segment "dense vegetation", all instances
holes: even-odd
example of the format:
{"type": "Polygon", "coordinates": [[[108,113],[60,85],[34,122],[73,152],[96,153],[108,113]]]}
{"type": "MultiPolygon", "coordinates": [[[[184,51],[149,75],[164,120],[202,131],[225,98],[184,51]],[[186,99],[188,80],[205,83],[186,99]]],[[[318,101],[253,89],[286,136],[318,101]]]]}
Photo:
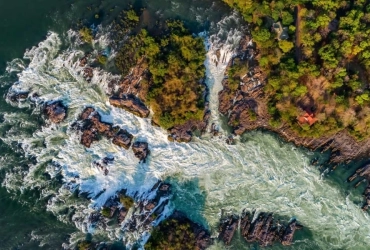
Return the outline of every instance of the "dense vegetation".
{"type": "Polygon", "coordinates": [[[368,39],[370,32],[370,1],[362,0],[345,1],[337,0],[283,0],[223,0],[228,4],[240,10],[244,17],[251,25],[253,39],[260,53],[258,58],[260,66],[268,76],[268,82],[265,88],[265,92],[269,97],[269,111],[272,116],[270,123],[274,126],[279,126],[283,123],[288,123],[296,131],[304,136],[312,136],[316,137],[346,129],[359,140],[366,138],[370,135],[368,128],[370,124],[370,95],[368,83],[370,78],[370,43],[368,39]],[[302,115],[305,111],[313,112],[319,121],[310,127],[306,124],[301,126],[297,123],[297,116],[302,115]],[[280,37],[281,29],[272,26],[276,22],[280,22],[286,29],[287,37],[280,37]]]}
{"type": "Polygon", "coordinates": [[[133,198],[130,197],[123,194],[120,194],[119,196],[120,202],[127,210],[131,208],[134,204],[134,202],[133,198]]]}
{"type": "MultiPolygon", "coordinates": [[[[153,121],[162,127],[167,129],[184,123],[190,119],[201,120],[203,116],[204,103],[203,99],[204,88],[201,82],[205,74],[204,62],[205,58],[205,50],[203,42],[201,38],[192,36],[190,32],[178,21],[167,21],[163,30],[159,35],[153,36],[145,29],[135,29],[125,41],[116,58],[116,66],[121,71],[122,75],[126,75],[132,67],[139,63],[146,65],[149,73],[148,84],[150,84],[147,98],[145,101],[151,108],[154,112],[153,121]]],[[[130,15],[126,14],[122,20],[131,27],[135,26],[135,22],[139,23],[139,17],[130,11],[130,15]]],[[[128,25],[122,25],[121,26],[128,27],[128,25]]]]}
{"type": "Polygon", "coordinates": [[[145,250],[192,250],[196,249],[196,241],[194,232],[192,231],[190,223],[185,222],[181,222],[176,219],[168,219],[162,223],[152,231],[151,236],[145,246],[145,250]]]}

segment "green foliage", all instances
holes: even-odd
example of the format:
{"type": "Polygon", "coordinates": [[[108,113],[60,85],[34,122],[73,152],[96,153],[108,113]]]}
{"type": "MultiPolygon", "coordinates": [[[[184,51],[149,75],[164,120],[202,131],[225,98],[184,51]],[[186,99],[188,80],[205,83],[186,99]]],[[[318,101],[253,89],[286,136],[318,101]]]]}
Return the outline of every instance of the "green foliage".
{"type": "Polygon", "coordinates": [[[132,10],[129,10],[125,12],[126,16],[126,17],[129,21],[137,23],[138,21],[139,23],[139,17],[135,11],[131,9],[132,10]]]}
{"type": "Polygon", "coordinates": [[[92,30],[86,27],[84,27],[79,30],[79,34],[83,42],[87,43],[91,43],[93,39],[92,30]]]}
{"type": "MultiPolygon", "coordinates": [[[[152,121],[166,129],[183,124],[189,120],[202,120],[203,116],[204,104],[203,98],[204,88],[201,82],[205,75],[205,69],[204,64],[206,51],[205,50],[202,38],[194,37],[184,26],[182,22],[178,21],[166,21],[167,27],[163,34],[156,36],[151,36],[147,30],[142,29],[131,35],[127,38],[124,44],[118,52],[115,60],[115,64],[117,68],[123,75],[127,75],[132,67],[140,63],[148,68],[149,74],[149,90],[147,94],[145,102],[150,106],[154,113],[152,121]]],[[[139,18],[134,17],[133,12],[126,12],[125,17],[127,21],[133,20],[138,22],[139,18]]]]}
{"type": "Polygon", "coordinates": [[[105,65],[107,62],[107,57],[103,55],[99,55],[97,58],[98,63],[102,65],[105,65]]]}
{"type": "Polygon", "coordinates": [[[87,241],[83,241],[81,242],[77,245],[77,249],[80,250],[91,250],[95,249],[92,243],[93,242],[87,241]]]}
{"type": "Polygon", "coordinates": [[[109,218],[111,213],[111,209],[108,207],[103,207],[103,209],[101,211],[102,216],[103,216],[107,218],[109,218]]]}
{"type": "MultiPolygon", "coordinates": [[[[370,44],[368,40],[370,33],[370,4],[363,0],[349,1],[323,0],[269,0],[265,1],[239,0],[223,0],[230,6],[239,10],[250,24],[252,37],[256,43],[259,53],[259,65],[268,75],[268,82],[264,89],[269,99],[269,112],[272,116],[271,125],[275,127],[284,122],[301,135],[317,137],[330,133],[334,133],[345,128],[358,139],[370,137],[370,130],[367,129],[370,124],[370,103],[367,84],[370,80],[370,44]],[[297,115],[304,110],[314,108],[316,113],[320,114],[320,119],[311,127],[297,125],[297,115]],[[281,22],[283,26],[288,27],[289,39],[280,41],[270,33],[272,22],[281,22]]],[[[228,73],[231,81],[235,80],[232,74],[228,73]]]]}
{"type": "Polygon", "coordinates": [[[271,39],[271,32],[267,29],[258,29],[260,30],[252,31],[253,39],[258,43],[262,43],[266,42],[271,39]]]}
{"type": "Polygon", "coordinates": [[[284,40],[280,40],[282,41],[279,41],[279,46],[281,50],[285,53],[287,53],[293,49],[294,45],[292,42],[284,40]]]}
{"type": "Polygon", "coordinates": [[[152,231],[151,236],[145,246],[145,250],[164,250],[162,249],[171,250],[192,250],[196,249],[196,240],[195,235],[191,228],[190,222],[181,222],[176,219],[168,219],[162,223],[152,231]]]}
{"type": "Polygon", "coordinates": [[[366,102],[370,100],[368,93],[366,93],[356,96],[355,100],[356,100],[358,104],[362,105],[366,102]]]}
{"type": "Polygon", "coordinates": [[[134,204],[134,200],[130,197],[122,194],[121,193],[119,197],[120,199],[120,203],[127,209],[131,208],[134,204]]]}

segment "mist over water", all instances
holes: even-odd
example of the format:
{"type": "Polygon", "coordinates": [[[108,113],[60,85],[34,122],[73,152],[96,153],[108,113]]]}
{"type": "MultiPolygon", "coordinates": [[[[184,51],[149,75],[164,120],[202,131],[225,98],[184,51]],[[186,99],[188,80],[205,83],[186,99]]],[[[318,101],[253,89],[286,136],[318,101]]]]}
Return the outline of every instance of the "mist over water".
{"type": "MultiPolygon", "coordinates": [[[[26,167],[4,158],[0,163],[16,165],[10,170],[5,167],[3,186],[11,191],[20,192],[29,189],[40,189],[40,197],[47,201],[47,210],[55,214],[60,221],[67,222],[69,214],[62,212],[75,207],[73,218],[76,226],[83,232],[102,233],[93,230],[87,221],[88,214],[101,207],[115,192],[124,188],[131,194],[145,194],[159,179],[167,180],[173,185],[174,193],[170,203],[170,208],[183,211],[192,219],[209,228],[214,236],[217,231],[217,223],[223,213],[239,213],[244,209],[271,212],[287,220],[294,217],[306,228],[297,234],[297,240],[290,249],[366,249],[370,242],[370,217],[360,209],[360,204],[353,201],[359,197],[341,188],[324,178],[317,168],[308,164],[315,154],[282,142],[273,135],[256,131],[237,138],[237,145],[228,145],[225,141],[228,132],[222,131],[222,137],[212,137],[208,134],[187,144],[168,142],[166,131],[152,126],[149,119],[143,119],[109,105],[106,89],[109,81],[118,77],[99,69],[94,69],[94,76],[90,82],[86,82],[83,76],[83,70],[78,61],[84,54],[74,42],[75,32],[64,33],[50,32],[44,41],[27,51],[21,59],[14,59],[8,65],[6,72],[0,79],[1,85],[12,83],[9,92],[29,91],[40,96],[34,103],[20,102],[18,106],[2,110],[0,128],[2,141],[13,148],[18,148],[19,153],[33,159],[34,163],[26,167]],[[79,143],[79,134],[69,127],[87,105],[96,108],[105,121],[114,123],[134,135],[136,140],[143,140],[149,143],[151,154],[146,163],[139,163],[130,150],[126,151],[104,139],[92,144],[91,148],[86,148],[79,143]],[[68,118],[59,125],[44,124],[40,117],[41,101],[62,100],[68,107],[68,118]],[[112,156],[116,159],[109,167],[109,173],[106,177],[92,163],[107,156],[112,156]],[[91,200],[76,198],[72,193],[76,190],[87,194],[91,200]],[[44,171],[51,176],[51,180],[43,177],[44,171]],[[61,177],[61,183],[54,180],[61,177]]],[[[227,65],[242,35],[240,30],[241,22],[237,14],[231,14],[218,22],[209,21],[210,33],[203,34],[208,51],[206,60],[207,76],[206,82],[210,91],[209,101],[212,113],[211,122],[221,123],[218,114],[218,91],[222,89],[221,83],[227,65]]],[[[157,1],[153,1],[151,8],[166,17],[185,8],[185,1],[179,3],[166,1],[170,7],[156,7],[157,1]]],[[[208,7],[193,0],[191,12],[194,16],[200,15],[196,21],[203,23],[207,22],[201,14],[208,7]]],[[[246,244],[236,236],[229,249],[250,249],[256,246],[246,244]]],[[[106,40],[101,39],[94,44],[97,50],[107,47],[106,40]]],[[[218,243],[210,249],[225,249],[222,243],[218,243]]],[[[113,240],[120,235],[115,231],[108,234],[113,240]]],[[[283,249],[278,244],[271,249],[283,249]]],[[[220,8],[215,5],[208,5],[215,9],[220,8]]]]}

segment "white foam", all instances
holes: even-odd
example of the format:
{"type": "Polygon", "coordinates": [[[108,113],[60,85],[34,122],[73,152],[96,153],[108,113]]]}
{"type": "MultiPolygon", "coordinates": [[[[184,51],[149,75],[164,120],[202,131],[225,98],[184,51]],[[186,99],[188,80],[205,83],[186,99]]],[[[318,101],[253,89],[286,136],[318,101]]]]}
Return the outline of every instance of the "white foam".
{"type": "Polygon", "coordinates": [[[219,119],[219,115],[218,108],[219,106],[218,93],[223,89],[222,82],[225,76],[225,71],[230,61],[235,54],[235,52],[238,47],[242,34],[241,19],[235,11],[232,16],[227,16],[215,25],[218,32],[208,37],[203,33],[199,35],[206,37],[205,44],[208,51],[205,63],[206,69],[206,83],[210,92],[209,99],[209,108],[211,112],[211,116],[209,124],[215,123],[217,129],[221,130],[219,119]]]}

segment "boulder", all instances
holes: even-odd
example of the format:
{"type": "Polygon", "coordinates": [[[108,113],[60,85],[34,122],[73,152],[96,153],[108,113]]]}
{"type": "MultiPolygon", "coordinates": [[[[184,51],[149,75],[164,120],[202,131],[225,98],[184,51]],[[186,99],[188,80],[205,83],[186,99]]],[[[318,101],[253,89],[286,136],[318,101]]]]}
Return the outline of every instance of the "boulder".
{"type": "Polygon", "coordinates": [[[150,150],[148,148],[148,143],[146,142],[135,142],[132,147],[132,149],[136,157],[141,161],[145,162],[146,159],[150,152],[150,150]]]}
{"type": "Polygon", "coordinates": [[[128,96],[124,96],[121,98],[115,97],[111,97],[109,100],[110,104],[113,106],[124,109],[140,117],[145,118],[149,116],[150,112],[149,110],[144,104],[141,100],[133,95],[126,95],[128,96]]]}
{"type": "Polygon", "coordinates": [[[61,101],[57,101],[55,102],[49,103],[44,106],[44,110],[43,111],[47,119],[51,121],[53,123],[59,123],[65,119],[66,115],[67,108],[65,107],[61,101]]]}
{"type": "Polygon", "coordinates": [[[114,135],[112,143],[120,147],[122,147],[126,149],[127,149],[131,146],[131,142],[133,138],[133,136],[125,130],[121,129],[120,129],[117,134],[114,135]]]}

